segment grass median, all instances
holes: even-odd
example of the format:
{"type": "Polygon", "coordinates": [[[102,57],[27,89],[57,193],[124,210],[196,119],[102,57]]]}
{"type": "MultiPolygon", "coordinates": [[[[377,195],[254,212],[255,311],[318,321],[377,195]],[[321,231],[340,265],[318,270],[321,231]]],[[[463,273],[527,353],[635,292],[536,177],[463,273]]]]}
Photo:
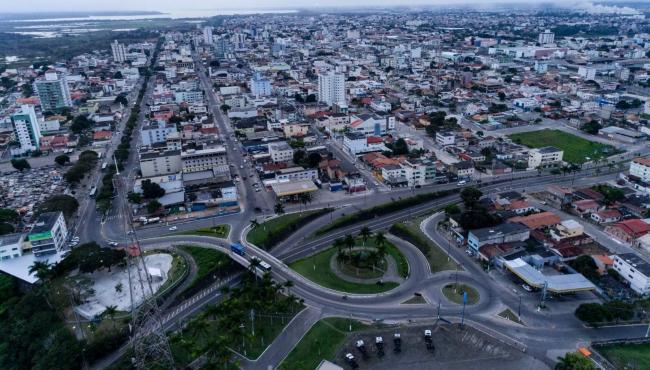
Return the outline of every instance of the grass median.
{"type": "Polygon", "coordinates": [[[478,302],[480,297],[478,291],[474,288],[468,285],[458,283],[460,284],[449,284],[443,287],[442,292],[445,297],[450,301],[457,304],[463,304],[463,293],[466,292],[467,294],[467,305],[473,305],[478,302]]]}
{"type": "Polygon", "coordinates": [[[447,253],[439,246],[438,246],[425,235],[420,228],[420,225],[427,216],[420,216],[411,220],[394,224],[390,229],[390,233],[412,244],[420,250],[425,255],[430,266],[431,272],[435,273],[437,272],[456,269],[456,262],[452,259],[448,258],[447,253]]]}
{"type": "Polygon", "coordinates": [[[263,249],[268,250],[285,239],[294,232],[303,226],[319,217],[329,213],[332,209],[327,208],[323,209],[313,210],[298,213],[287,214],[273,218],[265,222],[253,226],[247,235],[247,241],[263,249]]]}
{"type": "Polygon", "coordinates": [[[227,238],[230,231],[230,225],[226,224],[221,224],[211,227],[201,228],[180,233],[183,235],[191,235],[208,236],[220,238],[227,238]]]}
{"type": "Polygon", "coordinates": [[[626,344],[597,347],[597,351],[610,361],[617,369],[650,369],[650,343],[643,344],[626,344]]]}

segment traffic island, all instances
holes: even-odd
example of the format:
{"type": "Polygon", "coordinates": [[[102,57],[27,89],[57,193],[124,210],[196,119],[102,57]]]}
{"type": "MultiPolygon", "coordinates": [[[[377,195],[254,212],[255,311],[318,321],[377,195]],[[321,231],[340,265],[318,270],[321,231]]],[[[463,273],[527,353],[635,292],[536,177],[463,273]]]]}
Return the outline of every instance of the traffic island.
{"type": "Polygon", "coordinates": [[[306,278],[324,287],[345,293],[362,294],[370,294],[388,291],[398,286],[408,275],[408,264],[402,253],[392,244],[387,241],[381,241],[382,247],[377,247],[375,241],[366,239],[364,244],[360,237],[349,242],[350,248],[343,247],[340,243],[326,250],[289,264],[291,268],[306,278]]]}
{"type": "Polygon", "coordinates": [[[458,304],[463,304],[463,299],[464,293],[467,293],[467,305],[473,305],[478,302],[480,297],[478,291],[474,288],[466,284],[452,284],[447,285],[442,288],[442,292],[446,299],[451,302],[458,304]]]}

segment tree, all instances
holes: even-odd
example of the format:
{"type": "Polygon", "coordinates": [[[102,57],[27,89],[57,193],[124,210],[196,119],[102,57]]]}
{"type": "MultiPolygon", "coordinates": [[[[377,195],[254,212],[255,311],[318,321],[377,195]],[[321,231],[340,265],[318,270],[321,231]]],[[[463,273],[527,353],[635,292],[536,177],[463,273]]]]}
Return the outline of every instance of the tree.
{"type": "Polygon", "coordinates": [[[55,160],[55,163],[61,166],[65,165],[65,164],[70,162],[70,157],[67,155],[63,154],[55,157],[54,162],[55,160]]]}
{"type": "Polygon", "coordinates": [[[274,208],[275,213],[280,215],[285,213],[284,204],[278,201],[275,205],[274,208]]]}
{"type": "Polygon", "coordinates": [[[344,239],[340,238],[336,238],[333,243],[333,245],[337,250],[339,253],[341,250],[341,248],[345,246],[345,242],[344,239]]]}
{"type": "Polygon", "coordinates": [[[140,204],[142,200],[142,194],[137,192],[129,192],[127,196],[128,201],[135,204],[140,204]]]}
{"type": "Polygon", "coordinates": [[[498,97],[500,101],[505,101],[506,97],[506,95],[503,91],[499,91],[498,93],[498,97]]]}
{"type": "Polygon", "coordinates": [[[115,289],[116,293],[121,293],[123,290],[123,284],[121,283],[119,283],[115,285],[115,289]]]}
{"type": "Polygon", "coordinates": [[[570,266],[590,280],[593,281],[599,279],[598,268],[592,257],[589,255],[583,255],[569,262],[570,266]]]}
{"type": "Polygon", "coordinates": [[[294,164],[301,164],[304,159],[305,155],[305,151],[303,150],[295,150],[293,154],[293,160],[294,164]]]}
{"type": "Polygon", "coordinates": [[[367,240],[371,235],[372,234],[370,229],[366,226],[365,226],[361,228],[359,234],[361,237],[363,241],[363,242],[364,247],[367,240]]]}
{"type": "Polygon", "coordinates": [[[393,154],[398,155],[405,155],[409,152],[407,143],[406,142],[403,138],[400,138],[394,142],[392,148],[393,154]]]}
{"type": "Polygon", "coordinates": [[[344,243],[345,245],[348,249],[349,251],[350,256],[351,254],[353,246],[354,248],[355,242],[355,241],[352,235],[351,234],[347,234],[344,239],[344,243]]]}
{"type": "Polygon", "coordinates": [[[0,208],[0,222],[4,222],[14,224],[18,223],[20,221],[20,217],[18,213],[15,210],[7,208],[0,208]]]}
{"type": "Polygon", "coordinates": [[[377,246],[384,246],[387,240],[383,232],[377,232],[375,235],[374,241],[377,246]]]}
{"type": "Polygon", "coordinates": [[[558,362],[555,366],[555,370],[595,370],[597,369],[593,362],[592,362],[587,358],[580,354],[573,352],[572,353],[568,353],[563,357],[558,357],[558,362]]]}
{"type": "Polygon", "coordinates": [[[151,199],[156,199],[161,197],[165,195],[165,190],[157,183],[153,182],[148,179],[144,179],[141,184],[142,190],[142,194],[144,198],[151,199]]]}
{"type": "Polygon", "coordinates": [[[120,104],[123,106],[128,106],[128,100],[125,95],[121,94],[115,98],[114,103],[119,104],[120,104]]]}
{"type": "Polygon", "coordinates": [[[222,104],[220,107],[221,110],[225,113],[227,113],[231,108],[230,106],[226,104],[222,104]]]}
{"type": "Polygon", "coordinates": [[[593,135],[597,135],[600,129],[604,128],[603,127],[599,122],[595,120],[591,120],[580,127],[581,130],[585,132],[593,135]]]}
{"type": "Polygon", "coordinates": [[[478,201],[483,194],[480,190],[474,187],[468,187],[461,190],[460,196],[467,210],[468,209],[472,209],[476,206],[478,201]]]}
{"type": "Polygon", "coordinates": [[[73,121],[70,127],[70,129],[73,133],[78,135],[79,134],[87,130],[93,126],[93,122],[85,115],[79,115],[73,119],[73,121]]]}
{"type": "Polygon", "coordinates": [[[12,159],[11,162],[12,167],[21,172],[26,169],[30,169],[32,167],[26,159],[12,159]]]}
{"type": "Polygon", "coordinates": [[[117,71],[113,76],[113,79],[123,79],[123,75],[122,75],[121,71],[117,71]]]}
{"type": "Polygon", "coordinates": [[[162,204],[156,200],[151,200],[147,205],[147,210],[149,214],[152,214],[158,211],[162,206],[162,204]]]}
{"type": "Polygon", "coordinates": [[[48,212],[55,212],[59,211],[63,212],[65,218],[68,221],[77,210],[79,206],[78,201],[73,197],[69,195],[65,195],[61,194],[52,196],[38,206],[36,213],[37,214],[48,212]]]}
{"type": "Polygon", "coordinates": [[[612,314],[607,310],[604,306],[597,303],[588,303],[586,304],[582,304],[577,307],[575,312],[575,316],[582,321],[586,322],[593,325],[599,323],[611,321],[613,318],[612,314]]]}
{"type": "Polygon", "coordinates": [[[0,222],[0,235],[4,235],[9,234],[15,232],[15,227],[12,225],[4,222],[0,222]]]}
{"type": "Polygon", "coordinates": [[[115,305],[110,305],[106,307],[103,313],[103,315],[108,316],[111,320],[113,323],[113,328],[115,328],[115,316],[117,313],[117,308],[119,308],[115,305]]]}
{"type": "Polygon", "coordinates": [[[30,266],[28,270],[29,274],[33,274],[42,282],[48,281],[51,276],[51,270],[52,266],[47,259],[44,261],[36,261],[30,266]]]}
{"type": "Polygon", "coordinates": [[[318,153],[313,152],[315,153],[310,153],[307,159],[307,167],[314,168],[316,168],[321,161],[322,160],[322,156],[318,153]]]}

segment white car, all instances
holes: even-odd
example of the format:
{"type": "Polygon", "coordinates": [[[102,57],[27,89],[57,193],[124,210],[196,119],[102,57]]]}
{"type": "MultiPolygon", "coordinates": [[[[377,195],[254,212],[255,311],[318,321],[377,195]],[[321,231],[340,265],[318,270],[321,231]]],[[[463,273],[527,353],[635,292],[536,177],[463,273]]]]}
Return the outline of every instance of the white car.
{"type": "Polygon", "coordinates": [[[529,292],[532,292],[533,290],[529,285],[524,283],[520,286],[525,290],[529,292]]]}
{"type": "Polygon", "coordinates": [[[177,226],[171,226],[170,228],[169,226],[169,231],[174,231],[178,229],[177,226]]]}

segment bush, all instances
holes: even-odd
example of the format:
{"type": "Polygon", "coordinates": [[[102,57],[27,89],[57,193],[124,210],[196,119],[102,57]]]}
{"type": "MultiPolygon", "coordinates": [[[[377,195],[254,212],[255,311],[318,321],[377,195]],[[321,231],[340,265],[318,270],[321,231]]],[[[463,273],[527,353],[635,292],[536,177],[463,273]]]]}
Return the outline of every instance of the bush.
{"type": "Polygon", "coordinates": [[[389,230],[390,233],[406,241],[415,246],[428,258],[431,254],[431,247],[428,241],[421,237],[421,236],[414,233],[407,227],[401,223],[393,224],[389,230]]]}

